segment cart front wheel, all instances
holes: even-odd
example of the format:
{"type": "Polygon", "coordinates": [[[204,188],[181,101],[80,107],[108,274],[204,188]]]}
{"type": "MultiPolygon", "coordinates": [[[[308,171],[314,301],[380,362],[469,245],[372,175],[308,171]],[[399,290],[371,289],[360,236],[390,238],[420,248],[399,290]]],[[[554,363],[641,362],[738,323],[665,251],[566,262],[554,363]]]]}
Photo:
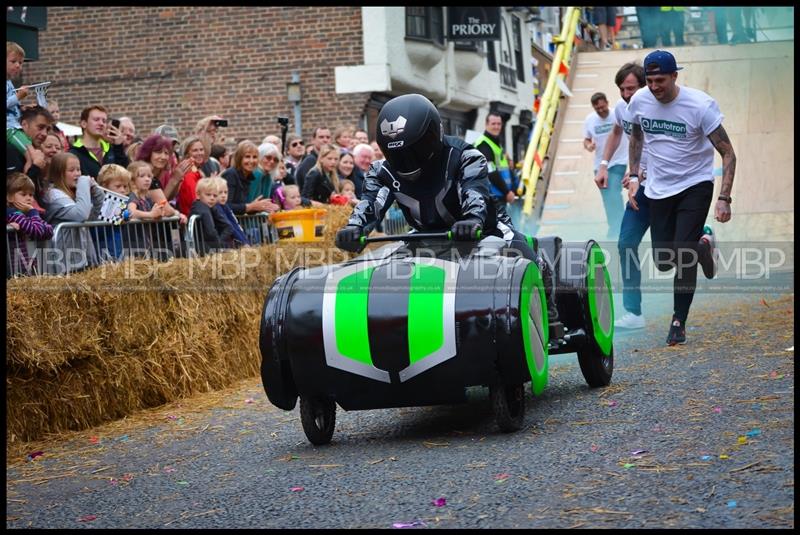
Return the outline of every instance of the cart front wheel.
{"type": "Polygon", "coordinates": [[[315,445],[321,445],[328,444],[331,440],[335,426],[335,421],[336,405],[334,401],[328,400],[307,398],[302,396],[300,398],[300,413],[303,429],[309,441],[315,445]]]}
{"type": "Polygon", "coordinates": [[[604,355],[594,344],[589,344],[589,347],[583,349],[577,352],[580,368],[587,383],[591,388],[604,387],[610,384],[613,372],[614,355],[613,354],[613,346],[608,355],[604,355]]]}

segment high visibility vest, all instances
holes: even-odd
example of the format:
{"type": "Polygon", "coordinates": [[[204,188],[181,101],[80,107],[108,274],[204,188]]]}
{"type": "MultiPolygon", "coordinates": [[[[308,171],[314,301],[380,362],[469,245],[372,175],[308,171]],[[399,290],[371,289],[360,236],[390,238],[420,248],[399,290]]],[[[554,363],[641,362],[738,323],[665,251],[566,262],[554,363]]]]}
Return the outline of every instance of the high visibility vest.
{"type": "MultiPolygon", "coordinates": [[[[488,162],[488,172],[498,171],[510,191],[514,189],[513,182],[513,178],[508,161],[502,148],[491,139],[485,135],[481,135],[475,142],[473,146],[478,147],[481,143],[486,142],[492,151],[494,156],[494,162],[488,162]]],[[[505,195],[495,185],[490,182],[491,195],[494,197],[501,197],[505,195]]]]}
{"type": "MultiPolygon", "coordinates": [[[[110,149],[111,145],[110,143],[101,138],[99,139],[99,143],[102,149],[104,155],[108,153],[110,149]]],[[[79,137],[73,145],[74,147],[79,148],[84,146],[82,137],[79,137]]],[[[87,151],[92,158],[99,163],[103,162],[98,161],[96,156],[93,151],[87,149],[87,151]]]]}

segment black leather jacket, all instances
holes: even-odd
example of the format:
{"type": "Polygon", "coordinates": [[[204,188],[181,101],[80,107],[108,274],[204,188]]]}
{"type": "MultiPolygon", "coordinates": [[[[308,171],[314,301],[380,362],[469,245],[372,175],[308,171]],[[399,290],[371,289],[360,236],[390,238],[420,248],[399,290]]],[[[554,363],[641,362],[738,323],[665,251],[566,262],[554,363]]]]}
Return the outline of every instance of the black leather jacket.
{"type": "Polygon", "coordinates": [[[396,179],[388,160],[374,161],[366,174],[361,200],[350,217],[348,224],[362,226],[366,235],[375,227],[395,200],[398,204],[409,224],[420,232],[439,232],[449,230],[456,221],[474,217],[481,221],[484,235],[504,236],[513,226],[508,215],[504,213],[498,216],[491,198],[485,157],[471,145],[456,137],[444,136],[439,168],[436,173],[424,172],[419,180],[413,182],[396,179]]]}

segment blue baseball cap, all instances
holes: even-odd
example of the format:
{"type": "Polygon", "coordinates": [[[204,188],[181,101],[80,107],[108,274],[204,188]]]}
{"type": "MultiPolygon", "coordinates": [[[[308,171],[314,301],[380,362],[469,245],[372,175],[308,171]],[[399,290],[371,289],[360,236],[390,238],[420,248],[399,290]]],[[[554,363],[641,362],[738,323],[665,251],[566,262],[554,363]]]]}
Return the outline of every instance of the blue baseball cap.
{"type": "Polygon", "coordinates": [[[669,74],[677,71],[683,68],[676,65],[676,61],[674,57],[670,52],[662,50],[656,50],[647,55],[643,63],[646,75],[655,74],[669,74]]]}

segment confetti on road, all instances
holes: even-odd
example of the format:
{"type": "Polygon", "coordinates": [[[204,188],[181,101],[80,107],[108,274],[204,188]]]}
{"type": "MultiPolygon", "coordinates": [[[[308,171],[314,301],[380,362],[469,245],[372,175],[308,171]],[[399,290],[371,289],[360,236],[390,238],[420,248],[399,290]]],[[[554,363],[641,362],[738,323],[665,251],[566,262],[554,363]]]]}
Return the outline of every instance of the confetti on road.
{"type": "Polygon", "coordinates": [[[707,461],[712,460],[712,456],[708,455],[704,455],[700,457],[702,459],[700,460],[707,461]]]}
{"type": "Polygon", "coordinates": [[[759,428],[755,428],[750,431],[749,430],[746,434],[747,437],[753,437],[757,436],[761,434],[761,430],[759,428]]]}
{"type": "Polygon", "coordinates": [[[718,414],[722,413],[722,408],[720,407],[714,407],[713,410],[714,413],[718,414]]]}
{"type": "Polygon", "coordinates": [[[735,500],[731,500],[727,502],[727,507],[729,508],[733,508],[737,507],[737,503],[735,500]]]}
{"type": "Polygon", "coordinates": [[[593,452],[597,452],[599,448],[599,446],[595,444],[592,444],[590,448],[591,451],[593,452]]]}
{"type": "Polygon", "coordinates": [[[90,514],[89,515],[85,515],[77,519],[78,522],[87,522],[94,521],[97,517],[96,515],[90,514]]]}
{"type": "Polygon", "coordinates": [[[442,497],[434,500],[432,500],[431,504],[437,507],[442,507],[446,505],[446,498],[442,497]]]}
{"type": "Polygon", "coordinates": [[[398,529],[413,528],[419,526],[427,526],[422,520],[417,520],[409,523],[403,522],[396,522],[392,524],[392,527],[398,529]]]}
{"type": "Polygon", "coordinates": [[[297,486],[299,487],[292,487],[290,488],[291,492],[300,492],[304,491],[304,487],[303,487],[297,486]]]}
{"type": "Polygon", "coordinates": [[[26,460],[29,462],[34,460],[39,457],[44,455],[44,451],[34,451],[27,455],[26,460]]]}

